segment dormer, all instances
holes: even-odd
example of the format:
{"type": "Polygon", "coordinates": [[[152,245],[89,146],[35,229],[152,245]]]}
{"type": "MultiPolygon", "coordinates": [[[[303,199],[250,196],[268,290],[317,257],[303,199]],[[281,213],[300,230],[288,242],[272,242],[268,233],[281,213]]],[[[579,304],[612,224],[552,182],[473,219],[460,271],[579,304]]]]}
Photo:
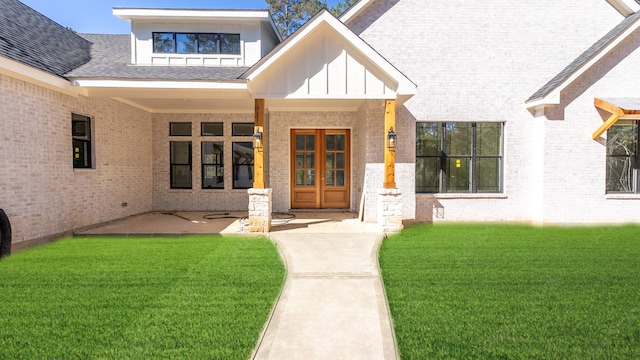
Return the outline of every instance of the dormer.
{"type": "Polygon", "coordinates": [[[269,12],[265,10],[215,10],[114,8],[112,14],[131,23],[131,64],[135,65],[208,66],[250,67],[269,52],[281,41],[269,12]]]}

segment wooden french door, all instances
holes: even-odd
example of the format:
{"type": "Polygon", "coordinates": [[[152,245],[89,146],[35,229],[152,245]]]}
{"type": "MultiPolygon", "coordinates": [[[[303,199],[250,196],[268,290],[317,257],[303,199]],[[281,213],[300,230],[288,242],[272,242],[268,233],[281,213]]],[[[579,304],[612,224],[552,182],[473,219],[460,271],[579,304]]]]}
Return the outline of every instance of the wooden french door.
{"type": "Polygon", "coordinates": [[[292,193],[291,208],[350,208],[350,131],[346,129],[326,129],[322,130],[306,129],[291,130],[292,176],[291,175],[292,193]]]}

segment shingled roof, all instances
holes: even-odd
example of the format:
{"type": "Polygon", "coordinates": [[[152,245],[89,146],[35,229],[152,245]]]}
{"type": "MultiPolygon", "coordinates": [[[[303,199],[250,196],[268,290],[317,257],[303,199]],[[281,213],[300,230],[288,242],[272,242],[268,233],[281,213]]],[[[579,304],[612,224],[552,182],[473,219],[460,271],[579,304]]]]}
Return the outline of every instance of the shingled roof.
{"type": "Polygon", "coordinates": [[[590,61],[599,54],[610,44],[620,36],[640,19],[640,11],[639,11],[627,17],[619,24],[589,48],[542,87],[532,95],[526,102],[530,102],[542,99],[551,93],[555,90],[590,61]]]}
{"type": "Polygon", "coordinates": [[[93,43],[91,50],[91,60],[78,68],[64,75],[69,78],[78,79],[115,79],[138,80],[172,80],[195,81],[199,80],[216,81],[222,81],[235,80],[249,68],[247,67],[213,67],[191,66],[146,66],[130,65],[131,37],[126,35],[82,34],[85,39],[93,43]]]}
{"type": "Polygon", "coordinates": [[[65,74],[90,60],[90,42],[29,7],[16,0],[0,0],[0,55],[7,58],[61,77],[65,74]]]}

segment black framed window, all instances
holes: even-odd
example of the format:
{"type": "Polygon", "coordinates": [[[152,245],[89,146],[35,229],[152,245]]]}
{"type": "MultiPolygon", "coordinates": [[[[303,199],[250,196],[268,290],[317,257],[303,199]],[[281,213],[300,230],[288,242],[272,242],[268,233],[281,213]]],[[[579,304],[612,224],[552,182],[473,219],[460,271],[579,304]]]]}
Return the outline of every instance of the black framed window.
{"type": "Polygon", "coordinates": [[[224,131],[223,130],[223,123],[221,122],[205,122],[201,123],[201,136],[223,136],[224,131]]]}
{"type": "Polygon", "coordinates": [[[91,125],[91,118],[89,117],[76,114],[72,114],[72,136],[73,158],[73,168],[92,168],[92,148],[91,125]]]}
{"type": "Polygon", "coordinates": [[[175,53],[175,33],[158,32],[153,34],[153,53],[175,53]]]}
{"type": "Polygon", "coordinates": [[[606,191],[609,193],[640,193],[638,155],[640,152],[640,122],[635,120],[620,120],[614,125],[608,129],[607,134],[606,151],[607,155],[606,162],[606,191]]]}
{"type": "Polygon", "coordinates": [[[241,49],[240,34],[214,33],[197,33],[163,32],[155,32],[152,34],[153,42],[153,52],[155,53],[204,54],[216,54],[241,55],[241,49]]]}
{"type": "Polygon", "coordinates": [[[418,122],[416,126],[416,192],[421,193],[497,193],[502,192],[503,153],[503,123],[495,122],[418,122]]]}
{"type": "Polygon", "coordinates": [[[173,189],[192,189],[192,141],[170,141],[170,187],[173,189]]]}
{"type": "Polygon", "coordinates": [[[232,126],[232,136],[252,136],[254,132],[254,123],[233,123],[232,126]]]}
{"type": "Polygon", "coordinates": [[[201,142],[202,166],[202,189],[224,189],[224,171],[223,162],[224,146],[223,142],[201,142]]]}
{"type": "Polygon", "coordinates": [[[170,122],[169,127],[169,135],[172,136],[191,136],[192,134],[192,126],[191,122],[170,122]]]}
{"type": "Polygon", "coordinates": [[[233,189],[247,189],[253,187],[253,173],[254,151],[251,142],[232,142],[233,160],[233,189]]]}

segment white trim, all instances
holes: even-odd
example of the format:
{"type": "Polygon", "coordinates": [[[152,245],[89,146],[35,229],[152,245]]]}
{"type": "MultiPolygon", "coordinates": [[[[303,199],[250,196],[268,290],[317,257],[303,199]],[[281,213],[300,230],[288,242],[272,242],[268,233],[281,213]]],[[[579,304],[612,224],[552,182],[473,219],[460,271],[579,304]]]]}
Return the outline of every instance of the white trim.
{"type": "Polygon", "coordinates": [[[612,6],[625,17],[626,17],[634,13],[640,9],[640,4],[633,0],[605,0],[612,6]]]}
{"type": "Polygon", "coordinates": [[[345,11],[339,18],[343,23],[347,23],[348,22],[361,13],[367,7],[374,1],[370,0],[360,0],[345,11]]]}
{"type": "Polygon", "coordinates": [[[68,80],[55,75],[50,74],[41,70],[28,66],[16,61],[0,56],[0,73],[40,86],[72,96],[87,95],[85,90],[73,88],[68,80]]]}
{"type": "Polygon", "coordinates": [[[570,85],[572,83],[579,77],[589,70],[593,65],[609,54],[612,50],[633,33],[640,27],[640,21],[636,21],[623,32],[597,53],[586,63],[582,65],[579,69],[575,71],[566,79],[561,83],[555,86],[553,90],[547,95],[541,98],[526,103],[526,107],[529,109],[543,105],[556,105],[560,104],[560,92],[570,85]]]}
{"type": "Polygon", "coordinates": [[[449,199],[453,200],[464,199],[471,199],[475,200],[482,199],[492,199],[490,200],[499,199],[508,199],[508,195],[504,193],[435,193],[431,194],[423,193],[416,193],[416,198],[420,198],[423,197],[427,198],[444,199],[442,200],[449,199]]]}
{"type": "Polygon", "coordinates": [[[218,10],[196,9],[156,9],[134,8],[112,8],[113,15],[127,21],[141,19],[150,20],[154,19],[161,20],[207,19],[263,19],[269,21],[271,17],[268,11],[264,10],[218,10]]]}
{"type": "Polygon", "coordinates": [[[73,86],[92,88],[123,88],[146,89],[175,89],[220,90],[248,90],[247,82],[236,82],[232,83],[226,82],[222,83],[218,82],[192,81],[160,81],[138,80],[111,80],[89,79],[77,79],[72,81],[73,86]]]}
{"type": "Polygon", "coordinates": [[[624,194],[620,193],[621,194],[606,194],[605,197],[606,200],[640,200],[640,194],[634,193],[628,193],[624,194]]]}

